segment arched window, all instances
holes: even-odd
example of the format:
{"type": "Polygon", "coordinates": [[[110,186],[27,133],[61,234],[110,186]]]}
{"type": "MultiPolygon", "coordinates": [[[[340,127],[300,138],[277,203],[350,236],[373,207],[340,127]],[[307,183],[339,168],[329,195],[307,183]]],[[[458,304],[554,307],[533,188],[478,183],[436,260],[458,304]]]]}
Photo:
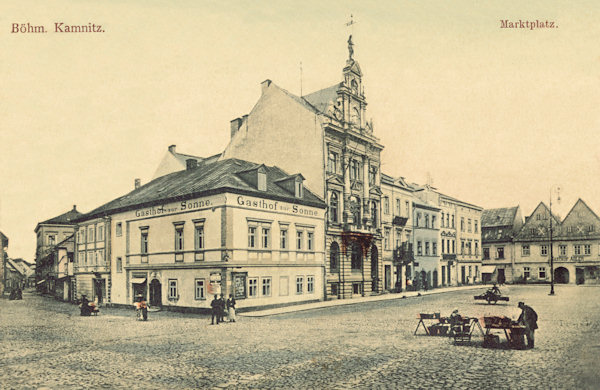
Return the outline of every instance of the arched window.
{"type": "Polygon", "coordinates": [[[330,271],[333,270],[337,270],[339,266],[339,246],[336,242],[332,242],[330,249],[330,271]]]}
{"type": "Polygon", "coordinates": [[[336,223],[340,220],[338,219],[339,213],[339,201],[337,192],[333,191],[331,194],[329,206],[330,220],[330,222],[335,223],[336,223]]]}
{"type": "Polygon", "coordinates": [[[362,256],[362,250],[361,245],[356,242],[352,244],[351,257],[351,266],[352,270],[362,270],[362,265],[363,261],[362,256]]]}

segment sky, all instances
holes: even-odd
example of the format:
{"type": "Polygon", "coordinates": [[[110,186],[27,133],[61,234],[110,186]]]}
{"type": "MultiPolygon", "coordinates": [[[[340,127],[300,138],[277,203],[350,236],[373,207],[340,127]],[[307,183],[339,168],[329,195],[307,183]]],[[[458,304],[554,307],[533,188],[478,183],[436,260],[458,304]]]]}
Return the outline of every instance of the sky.
{"type": "Polygon", "coordinates": [[[177,144],[177,151],[206,157],[223,151],[229,140],[229,121],[249,112],[260,96],[260,83],[267,78],[293,94],[308,93],[341,82],[349,34],[353,35],[355,59],[360,63],[368,106],[367,118],[373,118],[375,134],[385,147],[382,156],[382,172],[424,184],[429,176],[439,191],[485,208],[520,206],[526,216],[543,200],[547,205],[553,193],[553,210],[564,217],[579,197],[600,215],[600,104],[600,24],[600,7],[593,1],[419,1],[197,1],[57,1],[5,0],[0,5],[0,230],[9,237],[9,256],[34,260],[36,223],[66,212],[74,205],[84,213],[132,190],[135,177],[147,184],[170,144],[177,144]],[[554,22],[557,28],[533,29],[502,29],[500,21],[538,20],[554,22]],[[75,25],[101,24],[104,33],[54,33],[54,22],[75,25]],[[47,33],[12,33],[13,23],[45,26],[47,33]],[[557,203],[555,188],[560,187],[561,203],[557,203]],[[356,24],[346,27],[351,15],[356,24]]]}

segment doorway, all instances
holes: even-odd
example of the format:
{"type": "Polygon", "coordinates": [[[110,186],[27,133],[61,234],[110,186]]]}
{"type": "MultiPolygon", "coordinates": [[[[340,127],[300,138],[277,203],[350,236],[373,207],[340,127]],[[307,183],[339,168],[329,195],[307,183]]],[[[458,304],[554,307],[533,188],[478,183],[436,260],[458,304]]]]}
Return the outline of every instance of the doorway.
{"type": "Polygon", "coordinates": [[[384,282],[385,288],[386,290],[390,290],[391,288],[391,266],[389,265],[385,265],[384,282]]]}
{"type": "Polygon", "coordinates": [[[497,277],[497,283],[501,285],[505,283],[506,279],[505,274],[505,269],[501,268],[498,268],[497,271],[498,272],[497,277]]]}
{"type": "Polygon", "coordinates": [[[162,303],[161,298],[161,284],[159,280],[155,279],[150,283],[150,305],[153,306],[161,306],[162,303]]]}

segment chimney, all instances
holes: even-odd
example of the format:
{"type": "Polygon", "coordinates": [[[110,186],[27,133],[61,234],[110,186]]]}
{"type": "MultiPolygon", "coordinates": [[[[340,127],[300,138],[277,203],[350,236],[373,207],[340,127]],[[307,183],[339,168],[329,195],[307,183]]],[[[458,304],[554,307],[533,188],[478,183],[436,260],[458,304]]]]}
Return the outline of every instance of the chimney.
{"type": "Polygon", "coordinates": [[[242,120],[241,118],[237,118],[233,120],[231,120],[230,125],[230,137],[232,138],[239,129],[241,126],[242,120]]]}
{"type": "Polygon", "coordinates": [[[270,85],[272,81],[268,79],[261,83],[261,91],[263,95],[265,93],[267,89],[270,85]]]}
{"type": "Polygon", "coordinates": [[[171,145],[168,147],[168,151],[172,153],[176,153],[176,145],[171,145]]]}
{"type": "Polygon", "coordinates": [[[191,170],[197,168],[198,164],[197,160],[195,159],[187,159],[186,162],[186,168],[187,170],[191,170]]]}
{"type": "Polygon", "coordinates": [[[137,189],[141,186],[141,182],[140,178],[136,178],[134,181],[134,188],[137,189]]]}
{"type": "Polygon", "coordinates": [[[73,205],[73,210],[71,211],[78,211],[76,209],[76,205],[73,205]]]}

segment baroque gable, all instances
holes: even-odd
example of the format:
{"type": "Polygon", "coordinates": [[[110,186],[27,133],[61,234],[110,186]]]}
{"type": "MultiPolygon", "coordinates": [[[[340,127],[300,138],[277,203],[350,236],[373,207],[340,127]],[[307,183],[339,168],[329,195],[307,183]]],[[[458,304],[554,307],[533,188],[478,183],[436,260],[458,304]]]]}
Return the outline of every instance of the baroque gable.
{"type": "Polygon", "coordinates": [[[571,209],[562,223],[562,227],[560,237],[566,239],[583,239],[600,236],[600,219],[590,207],[580,198],[571,209]]]}
{"type": "Polygon", "coordinates": [[[516,240],[525,241],[537,241],[549,239],[550,225],[550,221],[552,221],[552,227],[554,235],[558,235],[561,228],[561,221],[554,215],[550,216],[550,212],[547,206],[542,202],[541,202],[526,221],[516,237],[516,240]]]}

